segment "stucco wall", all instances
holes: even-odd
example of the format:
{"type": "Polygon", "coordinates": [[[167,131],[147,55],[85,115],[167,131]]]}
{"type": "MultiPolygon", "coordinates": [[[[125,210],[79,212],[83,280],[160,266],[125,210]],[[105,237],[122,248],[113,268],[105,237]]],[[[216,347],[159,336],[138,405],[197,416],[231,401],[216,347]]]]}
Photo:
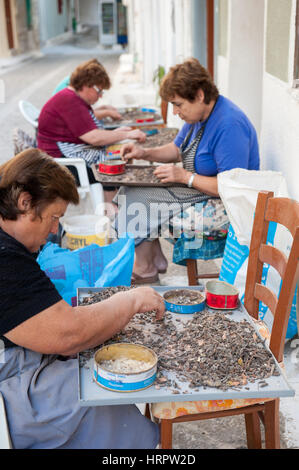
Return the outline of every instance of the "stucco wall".
{"type": "MultiPolygon", "coordinates": [[[[273,30],[279,22],[281,4],[276,0],[268,5],[271,0],[227,0],[223,3],[228,7],[219,9],[221,30],[219,33],[218,54],[216,58],[216,72],[215,80],[222,94],[231,99],[245,111],[257,129],[260,144],[261,164],[263,169],[281,171],[286,179],[291,197],[299,200],[299,187],[298,182],[299,166],[299,92],[292,89],[294,58],[296,0],[285,0],[289,8],[284,11],[284,28],[276,28],[275,42],[273,42],[273,30]],[[275,71],[280,60],[279,54],[283,54],[285,80],[270,74],[269,70],[275,71]],[[278,42],[280,47],[274,46],[278,42]]],[[[153,71],[159,63],[168,69],[171,65],[192,54],[192,45],[189,38],[195,37],[191,27],[195,22],[191,20],[191,1],[171,0],[127,0],[127,4],[133,5],[134,15],[130,17],[135,29],[131,36],[134,41],[133,50],[143,73],[144,84],[150,86],[153,71]]],[[[172,116],[172,106],[169,104],[168,125],[179,127],[183,124],[179,119],[172,116]]]]}
{"type": "Polygon", "coordinates": [[[0,0],[0,57],[8,57],[10,56],[10,52],[8,48],[8,44],[6,30],[5,11],[4,4],[4,0],[0,0]]]}
{"type": "Polygon", "coordinates": [[[40,0],[39,3],[40,19],[40,23],[41,41],[45,42],[68,31],[69,27],[69,13],[67,0],[63,0],[62,14],[58,14],[57,7],[57,2],[50,0],[40,0]]]}
{"type": "MultiPolygon", "coordinates": [[[[222,48],[223,54],[217,57],[217,72],[216,81],[221,93],[227,96],[239,105],[250,117],[258,132],[259,138],[262,169],[281,171],[286,179],[290,196],[299,201],[299,187],[298,183],[299,167],[299,91],[292,89],[294,60],[296,0],[292,0],[292,7],[289,17],[288,43],[286,45],[286,28],[282,29],[284,48],[276,48],[274,43],[266,43],[272,39],[268,27],[272,28],[276,20],[273,10],[269,16],[267,0],[229,0],[227,19],[228,26],[227,49],[222,48]],[[283,59],[288,58],[287,67],[287,73],[283,74],[285,81],[267,72],[266,68],[272,67],[273,73],[278,70],[276,65],[281,53],[283,59]],[[266,24],[270,17],[271,24],[266,24]]],[[[275,42],[279,42],[278,36],[275,42]]]]}
{"type": "Polygon", "coordinates": [[[248,116],[253,123],[259,135],[261,126],[263,69],[263,49],[264,27],[264,0],[231,0],[228,5],[228,11],[223,11],[219,10],[219,22],[224,29],[224,20],[228,22],[227,29],[227,38],[220,36],[219,53],[224,54],[217,57],[217,74],[215,78],[220,90],[220,92],[236,103],[248,116]],[[221,15],[226,15],[223,19],[221,15]],[[224,43],[226,39],[226,46],[224,43]]]}
{"type": "Polygon", "coordinates": [[[261,152],[263,156],[263,164],[264,168],[282,172],[286,179],[290,196],[299,201],[299,187],[298,183],[299,171],[299,93],[291,90],[289,86],[281,82],[273,76],[266,74],[264,78],[263,109],[263,114],[261,140],[261,152]]]}
{"type": "Polygon", "coordinates": [[[94,25],[98,26],[99,22],[99,9],[98,0],[84,0],[84,2],[79,2],[79,7],[80,23],[84,25],[94,25]]]}
{"type": "MultiPolygon", "coordinates": [[[[141,79],[145,87],[149,88],[153,88],[153,76],[154,72],[160,64],[164,66],[166,71],[174,64],[179,62],[192,55],[192,44],[191,40],[192,36],[191,25],[191,0],[144,0],[126,0],[125,3],[128,7],[129,25],[129,51],[134,56],[135,62],[135,67],[141,71],[141,79]]],[[[172,107],[170,104],[168,114],[168,126],[181,127],[182,121],[172,115],[172,107]]],[[[155,101],[156,91],[153,89],[152,98],[155,101]]]]}
{"type": "MultiPolygon", "coordinates": [[[[299,201],[299,187],[298,183],[299,169],[299,90],[292,89],[294,61],[295,29],[296,1],[292,0],[292,8],[289,20],[289,48],[287,70],[285,81],[265,71],[263,81],[263,99],[261,145],[261,152],[263,156],[263,164],[264,168],[274,170],[281,171],[286,179],[290,196],[299,201]]],[[[272,72],[275,73],[275,67],[272,72]]]]}

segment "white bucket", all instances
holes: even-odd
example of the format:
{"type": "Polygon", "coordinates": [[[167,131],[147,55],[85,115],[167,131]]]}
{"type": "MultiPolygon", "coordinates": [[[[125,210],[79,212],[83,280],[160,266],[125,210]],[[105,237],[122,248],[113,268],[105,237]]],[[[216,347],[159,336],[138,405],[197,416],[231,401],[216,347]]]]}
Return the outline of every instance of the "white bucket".
{"type": "Polygon", "coordinates": [[[66,233],[67,243],[67,249],[73,250],[81,248],[95,243],[101,246],[106,246],[109,242],[110,221],[108,217],[95,215],[79,215],[65,218],[63,222],[63,227],[66,233]]]}

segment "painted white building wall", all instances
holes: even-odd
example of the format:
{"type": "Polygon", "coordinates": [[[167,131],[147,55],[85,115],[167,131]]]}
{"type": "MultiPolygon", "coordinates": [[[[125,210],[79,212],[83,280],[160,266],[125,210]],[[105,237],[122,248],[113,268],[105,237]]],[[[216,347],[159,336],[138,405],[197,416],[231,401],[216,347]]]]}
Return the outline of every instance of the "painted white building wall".
{"type": "MultiPolygon", "coordinates": [[[[154,72],[160,65],[164,67],[166,71],[173,65],[184,60],[191,55],[191,38],[192,32],[190,27],[191,21],[191,0],[125,0],[125,4],[128,6],[129,44],[129,52],[134,58],[136,69],[140,69],[143,86],[153,89],[152,97],[155,101],[157,91],[154,87],[153,82],[153,78],[154,72]]],[[[182,123],[178,118],[172,116],[171,105],[168,114],[168,124],[177,127],[181,127],[182,123]]]]}
{"type": "Polygon", "coordinates": [[[264,71],[263,84],[263,103],[261,133],[261,152],[263,156],[263,164],[264,168],[282,172],[286,179],[290,196],[299,201],[299,187],[298,183],[299,173],[299,90],[292,89],[294,58],[295,30],[296,0],[292,1],[292,13],[290,27],[290,41],[288,82],[285,82],[264,71]]]}
{"type": "Polygon", "coordinates": [[[85,25],[98,26],[99,24],[99,9],[98,0],[85,0],[80,2],[79,3],[79,12],[80,24],[85,25]]]}
{"type": "Polygon", "coordinates": [[[60,15],[57,10],[57,2],[53,2],[52,0],[40,0],[38,4],[39,6],[40,32],[40,38],[42,43],[59,36],[64,34],[70,30],[69,17],[69,4],[67,0],[63,0],[62,8],[62,12],[60,15]]]}
{"type": "Polygon", "coordinates": [[[237,104],[247,115],[254,125],[259,135],[260,133],[261,124],[262,102],[263,65],[264,17],[264,0],[231,0],[228,4],[228,22],[227,53],[226,57],[218,55],[217,60],[217,76],[214,78],[221,93],[229,98],[237,104]]]}
{"type": "MultiPolygon", "coordinates": [[[[216,72],[215,80],[221,93],[231,99],[244,110],[256,127],[259,138],[262,169],[281,171],[286,178],[290,196],[299,200],[299,187],[298,183],[299,165],[299,91],[292,88],[294,57],[296,0],[292,0],[292,15],[290,25],[289,64],[289,80],[285,82],[266,72],[265,62],[267,26],[267,2],[272,0],[228,0],[227,31],[227,45],[225,55],[216,56],[216,72]]],[[[130,52],[135,53],[136,65],[141,67],[143,84],[148,87],[152,86],[152,73],[158,65],[163,65],[166,69],[192,55],[192,39],[195,33],[191,31],[191,0],[125,0],[131,7],[131,36],[135,40],[130,42],[130,52]]],[[[168,125],[179,127],[183,124],[177,117],[173,117],[170,104],[168,115],[168,125]]]]}
{"type": "Polygon", "coordinates": [[[228,23],[227,52],[225,56],[220,55],[216,58],[217,62],[217,75],[215,79],[221,93],[231,99],[245,111],[252,121],[258,131],[261,159],[261,169],[281,171],[287,182],[290,197],[299,200],[299,187],[298,183],[299,171],[299,90],[292,89],[293,77],[295,32],[296,0],[292,0],[292,12],[290,24],[289,61],[288,82],[283,81],[266,72],[265,61],[267,22],[267,0],[228,0],[228,23]]]}

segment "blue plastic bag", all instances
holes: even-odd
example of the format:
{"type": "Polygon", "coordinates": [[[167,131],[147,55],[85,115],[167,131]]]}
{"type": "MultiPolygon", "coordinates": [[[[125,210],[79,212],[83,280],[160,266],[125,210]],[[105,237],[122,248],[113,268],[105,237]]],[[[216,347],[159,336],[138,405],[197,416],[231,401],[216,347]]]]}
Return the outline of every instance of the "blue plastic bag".
{"type": "MultiPolygon", "coordinates": [[[[230,223],[219,279],[235,285],[240,290],[240,300],[244,301],[244,295],[251,235],[258,193],[262,190],[273,191],[275,197],[289,197],[286,181],[281,172],[262,170],[258,171],[237,168],[220,173],[217,178],[219,194],[225,207],[230,223]]],[[[290,248],[292,241],[292,236],[283,225],[270,222],[268,232],[267,243],[277,247],[289,257],[290,248]]],[[[265,285],[278,296],[281,288],[281,279],[278,273],[272,266],[264,264],[261,283],[265,285]]],[[[290,314],[286,338],[290,340],[297,332],[296,291],[295,291],[290,314]]],[[[259,301],[259,316],[271,330],[273,322],[273,316],[267,306],[259,301]]]]}
{"type": "MultiPolygon", "coordinates": [[[[239,288],[240,294],[240,300],[244,303],[244,297],[249,251],[248,246],[239,244],[232,225],[230,225],[220,273],[219,280],[225,281],[239,288]]],[[[269,272],[270,266],[265,264],[263,268],[261,284],[268,285],[278,296],[281,288],[281,283],[280,276],[275,274],[274,269],[269,272]]],[[[296,335],[298,330],[297,323],[296,299],[297,297],[297,288],[296,288],[293,299],[286,335],[286,339],[290,339],[296,335]]],[[[273,319],[272,315],[269,311],[267,306],[259,301],[259,316],[267,325],[271,330],[273,319]]],[[[270,221],[267,240],[267,244],[275,245],[275,239],[277,232],[277,224],[270,221]]]]}
{"type": "Polygon", "coordinates": [[[51,280],[64,300],[72,306],[76,305],[77,301],[77,287],[105,287],[122,285],[125,286],[130,286],[134,260],[134,239],[127,236],[122,238],[111,244],[104,247],[94,244],[72,251],[62,248],[55,244],[48,242],[38,256],[37,261],[42,269],[51,280]]]}

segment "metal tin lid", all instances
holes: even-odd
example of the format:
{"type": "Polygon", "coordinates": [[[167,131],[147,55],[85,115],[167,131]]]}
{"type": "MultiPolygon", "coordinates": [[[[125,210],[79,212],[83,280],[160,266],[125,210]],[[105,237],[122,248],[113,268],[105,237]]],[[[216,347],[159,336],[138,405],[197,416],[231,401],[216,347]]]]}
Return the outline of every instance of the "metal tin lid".
{"type": "Polygon", "coordinates": [[[210,281],[207,281],[206,286],[206,291],[210,293],[216,295],[230,295],[234,296],[235,295],[239,295],[239,290],[234,286],[224,281],[214,280],[210,281]]]}

